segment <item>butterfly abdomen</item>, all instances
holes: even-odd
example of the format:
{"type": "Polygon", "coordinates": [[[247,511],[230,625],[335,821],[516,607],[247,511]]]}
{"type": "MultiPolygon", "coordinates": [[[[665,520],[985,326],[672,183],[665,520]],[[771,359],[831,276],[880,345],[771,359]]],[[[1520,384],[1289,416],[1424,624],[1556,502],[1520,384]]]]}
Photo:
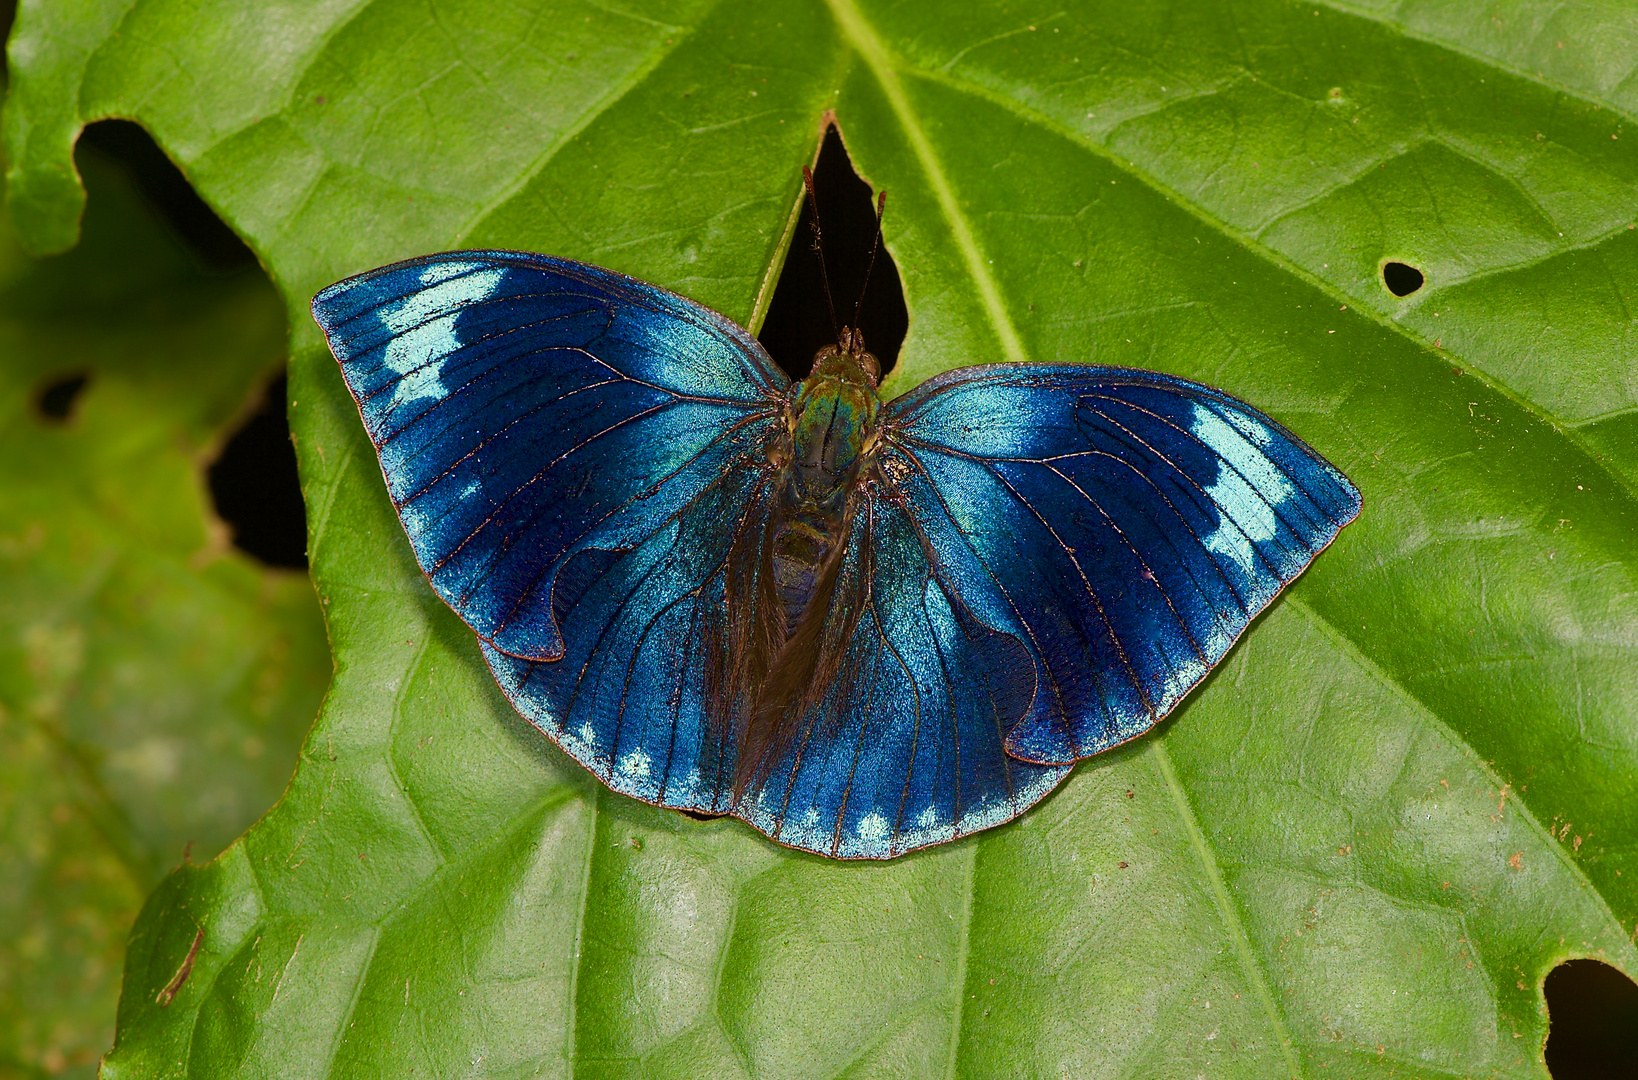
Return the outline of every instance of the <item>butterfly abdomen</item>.
{"type": "Polygon", "coordinates": [[[771,546],[771,566],[775,588],[784,616],[785,636],[788,641],[819,584],[828,556],[834,551],[842,529],[841,519],[796,508],[776,526],[771,546]]]}
{"type": "Polygon", "coordinates": [[[768,539],[766,571],[778,609],[751,621],[766,627],[758,637],[769,645],[765,666],[756,672],[736,728],[738,750],[733,789],[736,801],[761,788],[771,768],[785,756],[801,726],[802,716],[823,694],[840,660],[835,647],[846,643],[847,632],[827,634],[827,628],[853,625],[847,597],[837,595],[838,567],[848,542],[849,519],[845,507],[838,512],[800,499],[798,483],[786,484],[768,539]]]}

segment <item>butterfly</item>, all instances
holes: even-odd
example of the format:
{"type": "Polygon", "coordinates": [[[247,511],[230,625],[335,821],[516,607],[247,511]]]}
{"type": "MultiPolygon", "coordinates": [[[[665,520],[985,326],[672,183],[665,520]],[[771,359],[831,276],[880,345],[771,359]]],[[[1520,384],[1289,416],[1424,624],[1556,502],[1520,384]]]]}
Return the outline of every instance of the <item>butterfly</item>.
{"type": "Polygon", "coordinates": [[[612,790],[652,804],[707,815],[735,815],[778,843],[834,858],[886,859],[1013,820],[1059,785],[1074,764],[1153,728],[1208,673],[1257,614],[1360,512],[1360,494],[1341,472],[1256,408],[1202,384],[1156,372],[1068,363],[1000,363],[949,370],[885,404],[876,395],[877,365],[858,332],[844,327],[805,380],[792,384],[748,331],[696,302],[620,273],[549,255],[479,249],[424,256],[351,277],[318,293],[311,306],[359,409],[402,524],[432,588],[472,630],[501,690],[519,712],[612,790]]]}

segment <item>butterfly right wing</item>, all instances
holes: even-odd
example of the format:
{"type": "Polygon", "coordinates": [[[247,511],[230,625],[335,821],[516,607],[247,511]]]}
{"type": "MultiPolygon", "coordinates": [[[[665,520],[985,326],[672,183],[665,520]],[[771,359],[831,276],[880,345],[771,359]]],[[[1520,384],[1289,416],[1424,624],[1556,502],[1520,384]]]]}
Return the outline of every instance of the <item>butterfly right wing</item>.
{"type": "Polygon", "coordinates": [[[1021,760],[1067,764],[1136,737],[1159,721],[1218,663],[1249,624],[1361,510],[1360,494],[1342,473],[1290,432],[1251,406],[1209,386],[1155,372],[1072,364],[1001,364],[946,372],[886,406],[891,447],[907,464],[905,484],[939,562],[986,624],[1015,635],[1032,653],[1040,685],[1033,707],[1007,735],[1007,751],[1021,760]]]}
{"type": "Polygon", "coordinates": [[[988,365],[947,372],[887,405],[876,487],[856,518],[836,609],[860,612],[831,694],[804,718],[794,746],[746,818],[777,839],[833,856],[882,858],[992,826],[1019,814],[1066,776],[1069,764],[1141,734],[1165,715],[1222,657],[1248,624],[1360,510],[1359,493],[1339,471],[1270,418],[1219,390],[1159,373],[1081,365],[988,365]]]}

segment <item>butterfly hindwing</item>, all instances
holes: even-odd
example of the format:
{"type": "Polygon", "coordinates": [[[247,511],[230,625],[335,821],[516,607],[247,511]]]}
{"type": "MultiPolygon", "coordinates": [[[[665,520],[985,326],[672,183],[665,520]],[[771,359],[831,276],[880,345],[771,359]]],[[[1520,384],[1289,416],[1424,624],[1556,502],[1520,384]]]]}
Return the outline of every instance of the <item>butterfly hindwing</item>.
{"type": "Polygon", "coordinates": [[[726,473],[641,544],[622,552],[584,551],[568,560],[554,594],[554,615],[568,629],[565,655],[554,661],[525,660],[484,645],[486,656],[502,688],[517,709],[614,790],[662,806],[711,813],[731,812],[732,747],[707,700],[708,666],[716,660],[709,645],[726,634],[725,573],[730,540],[740,529],[761,530],[770,506],[764,477],[749,467],[726,473]]]}
{"type": "Polygon", "coordinates": [[[1294,436],[1255,409],[1201,384],[1150,372],[1076,365],[998,365],[947,372],[886,406],[889,439],[926,481],[914,509],[938,561],[968,604],[996,629],[1017,635],[1032,654],[1041,684],[1030,711],[1007,735],[1007,751],[1029,762],[1068,763],[1131,739],[1156,723],[1218,662],[1246,626],[1360,510],[1359,495],[1347,479],[1294,436]]]}

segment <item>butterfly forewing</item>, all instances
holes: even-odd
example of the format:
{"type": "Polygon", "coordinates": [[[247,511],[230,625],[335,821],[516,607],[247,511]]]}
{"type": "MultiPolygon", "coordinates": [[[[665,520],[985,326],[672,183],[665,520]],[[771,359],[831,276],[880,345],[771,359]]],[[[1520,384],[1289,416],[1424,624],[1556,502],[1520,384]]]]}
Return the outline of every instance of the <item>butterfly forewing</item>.
{"type": "Polygon", "coordinates": [[[313,305],[377,448],[389,489],[422,567],[440,595],[481,636],[503,652],[536,660],[556,657],[564,648],[559,626],[549,617],[551,584],[567,552],[634,546],[663,526],[690,498],[763,447],[786,381],[744,331],[694,303],[615,273],[564,260],[507,252],[459,252],[393,265],[321,291],[313,305]]]}

